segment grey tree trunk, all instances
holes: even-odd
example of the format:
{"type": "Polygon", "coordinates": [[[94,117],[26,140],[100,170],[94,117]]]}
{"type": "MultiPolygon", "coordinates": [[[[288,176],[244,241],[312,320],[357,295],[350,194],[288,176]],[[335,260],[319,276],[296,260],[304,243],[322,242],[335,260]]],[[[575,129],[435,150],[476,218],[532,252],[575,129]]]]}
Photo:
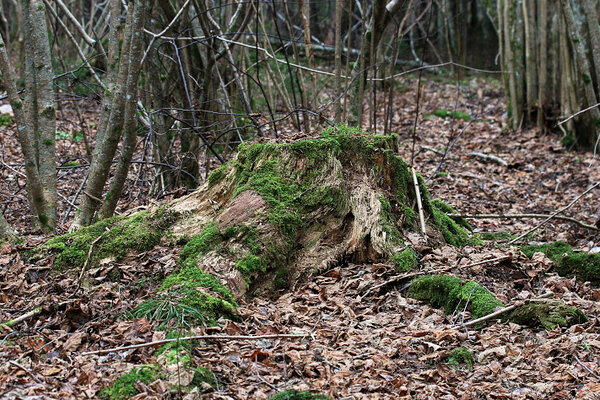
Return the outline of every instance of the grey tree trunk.
{"type": "Polygon", "coordinates": [[[13,230],[3,215],[3,214],[0,213],[0,241],[7,238],[16,236],[13,230]]]}
{"type": "MultiPolygon", "coordinates": [[[[487,6],[488,12],[495,12],[498,23],[501,58],[510,124],[514,130],[523,125],[536,125],[546,127],[555,127],[557,122],[579,111],[597,104],[599,98],[600,66],[600,29],[598,23],[598,6],[592,1],[563,0],[559,2],[550,2],[546,0],[498,0],[496,11],[487,6]]],[[[562,127],[566,135],[582,149],[590,149],[598,144],[600,121],[600,111],[596,106],[578,115],[562,127]]]]}
{"type": "Polygon", "coordinates": [[[18,139],[24,156],[27,181],[28,195],[34,217],[34,224],[39,225],[47,233],[55,230],[57,218],[56,203],[57,199],[56,184],[55,145],[55,118],[54,95],[52,87],[53,74],[51,65],[50,48],[47,31],[45,6],[41,0],[27,0],[22,2],[23,12],[23,27],[28,38],[25,50],[25,77],[26,85],[25,98],[21,98],[17,90],[15,73],[12,68],[4,41],[0,37],[0,67],[10,103],[13,109],[17,126],[18,139]]]}
{"type": "MultiPolygon", "coordinates": [[[[79,214],[75,218],[70,229],[75,231],[78,227],[89,225],[94,219],[97,210],[105,201],[110,202],[101,214],[106,217],[114,211],[114,207],[111,203],[119,198],[123,186],[117,181],[103,200],[103,192],[114,156],[121,138],[122,128],[126,128],[121,160],[117,168],[117,180],[124,179],[120,175],[123,168],[127,169],[132,158],[127,154],[133,151],[130,144],[133,139],[134,145],[136,125],[127,119],[129,114],[135,118],[135,110],[127,107],[134,97],[137,102],[137,79],[139,72],[139,66],[142,54],[139,48],[141,40],[145,11],[149,4],[149,0],[130,0],[121,53],[118,63],[118,72],[113,75],[115,80],[107,85],[108,89],[104,97],[102,112],[100,119],[103,123],[99,128],[98,137],[85,188],[79,214]],[[125,168],[123,163],[127,164],[125,168]]],[[[117,60],[116,56],[109,54],[109,60],[117,60]]],[[[119,48],[109,45],[109,49],[115,51],[119,48]]],[[[113,3],[113,10],[119,9],[113,3]]]]}

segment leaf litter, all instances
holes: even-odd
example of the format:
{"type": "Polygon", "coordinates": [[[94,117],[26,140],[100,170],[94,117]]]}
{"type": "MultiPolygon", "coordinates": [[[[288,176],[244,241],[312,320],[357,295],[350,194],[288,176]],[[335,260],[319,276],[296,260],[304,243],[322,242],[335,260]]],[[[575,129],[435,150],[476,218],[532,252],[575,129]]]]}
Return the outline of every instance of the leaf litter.
{"type": "MultiPolygon", "coordinates": [[[[460,310],[448,313],[407,297],[404,280],[385,285],[396,273],[392,265],[340,265],[293,289],[241,303],[238,321],[220,320],[216,327],[197,327],[181,335],[260,335],[294,333],[307,334],[303,339],[207,340],[194,342],[189,361],[169,365],[166,374],[149,383],[138,382],[136,398],[233,399],[266,399],[283,389],[318,391],[336,399],[596,399],[600,390],[599,288],[549,272],[552,262],[539,252],[531,260],[517,250],[490,242],[481,246],[426,248],[419,268],[429,271],[448,270],[452,275],[477,281],[505,304],[546,294],[582,309],[590,319],[586,324],[540,332],[494,319],[481,328],[464,328],[460,323],[471,318],[460,310]],[[210,393],[205,385],[189,391],[183,390],[192,381],[191,365],[209,368],[217,382],[210,393]],[[459,346],[471,351],[475,361],[472,367],[448,365],[448,355],[459,346]]],[[[108,258],[89,271],[90,285],[77,290],[77,275],[51,272],[51,259],[32,265],[23,262],[18,251],[36,246],[44,239],[28,228],[24,179],[10,169],[17,169],[19,151],[9,128],[1,127],[0,140],[5,156],[2,166],[4,214],[28,241],[21,245],[4,244],[0,250],[0,296],[2,321],[13,319],[39,306],[42,314],[10,327],[0,327],[0,391],[2,398],[44,399],[97,398],[99,391],[136,366],[164,362],[154,346],[85,356],[83,352],[163,340],[166,334],[153,321],[123,317],[155,292],[157,281],[172,272],[178,257],[171,249],[159,247],[147,253],[117,262],[108,258]],[[111,273],[119,273],[117,283],[107,278],[111,273]]],[[[558,136],[530,128],[516,133],[505,131],[505,108],[498,85],[474,78],[469,86],[428,82],[424,84],[423,116],[457,103],[473,120],[425,117],[417,124],[415,166],[425,178],[436,172],[428,183],[433,196],[447,202],[462,213],[550,213],[567,204],[600,178],[597,162],[590,153],[578,153],[562,148],[558,136]],[[507,165],[468,155],[474,151],[502,158],[507,165]],[[451,143],[452,147],[438,170],[441,155],[451,143]]],[[[527,240],[538,242],[563,240],[584,251],[600,246],[598,233],[561,221],[552,220],[527,240]]],[[[401,157],[411,160],[410,125],[415,108],[411,93],[396,97],[393,127],[408,144],[401,149],[401,157]]],[[[520,234],[536,224],[534,220],[471,220],[476,232],[520,234]]],[[[567,215],[591,224],[600,218],[597,189],[568,210],[567,215]]],[[[70,199],[77,189],[84,169],[72,169],[59,182],[59,190],[70,199]]],[[[84,153],[82,143],[63,144],[57,150],[61,158],[84,153]]],[[[67,121],[63,121],[60,131],[70,132],[67,121]]],[[[63,212],[68,205],[62,201],[59,208],[63,212]]]]}

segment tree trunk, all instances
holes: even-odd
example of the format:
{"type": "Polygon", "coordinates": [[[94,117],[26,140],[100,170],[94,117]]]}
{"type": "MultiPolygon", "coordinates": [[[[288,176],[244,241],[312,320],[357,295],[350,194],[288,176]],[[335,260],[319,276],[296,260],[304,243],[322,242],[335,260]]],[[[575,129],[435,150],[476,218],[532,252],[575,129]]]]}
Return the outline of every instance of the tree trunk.
{"type": "Polygon", "coordinates": [[[13,237],[16,235],[15,234],[9,223],[6,220],[4,216],[0,212],[0,241],[7,238],[13,237]]]}
{"type": "MultiPolygon", "coordinates": [[[[70,229],[75,230],[82,226],[89,225],[93,220],[97,209],[104,203],[103,196],[103,190],[120,140],[126,117],[135,111],[126,112],[127,105],[134,96],[137,100],[135,93],[137,89],[137,79],[139,72],[139,60],[133,60],[132,55],[137,48],[135,42],[142,39],[140,33],[143,28],[144,14],[149,2],[145,0],[135,0],[130,3],[128,12],[119,64],[118,74],[114,74],[116,81],[106,86],[110,89],[105,94],[100,120],[104,122],[99,128],[98,137],[84,192],[85,195],[80,206],[80,212],[76,217],[70,229]],[[109,91],[114,86],[114,92],[109,91]]],[[[118,199],[121,190],[116,183],[111,194],[106,197],[110,201],[115,195],[118,199]]],[[[126,154],[131,150],[125,142],[123,149],[123,161],[128,163],[126,154]]],[[[105,210],[104,215],[108,214],[109,209],[114,206],[109,204],[105,210]]],[[[136,53],[137,58],[141,58],[141,51],[136,53]]],[[[135,128],[132,132],[127,132],[128,135],[135,134],[135,128]]],[[[128,123],[127,128],[131,129],[132,125],[128,123]]],[[[127,140],[132,140],[129,135],[127,140]]],[[[113,58],[109,53],[109,59],[113,58]]]]}
{"type": "Polygon", "coordinates": [[[24,156],[29,201],[35,217],[34,224],[38,224],[46,232],[54,231],[57,219],[56,204],[57,199],[56,186],[55,141],[55,114],[50,47],[47,31],[45,7],[42,1],[30,0],[23,2],[24,28],[27,35],[25,65],[19,68],[25,71],[27,84],[25,98],[21,98],[17,90],[15,74],[10,64],[7,49],[1,37],[0,40],[0,66],[10,103],[14,111],[17,128],[18,139],[24,156]]]}
{"type": "MultiPolygon", "coordinates": [[[[591,0],[582,1],[564,0],[558,3],[541,0],[498,0],[496,16],[498,21],[502,67],[505,77],[504,82],[511,126],[514,130],[523,125],[535,125],[554,128],[559,120],[566,118],[578,111],[592,106],[598,102],[599,95],[598,82],[600,71],[600,30],[598,26],[597,6],[591,0]]],[[[570,143],[574,140],[582,149],[591,149],[597,144],[600,122],[600,110],[596,107],[580,114],[563,127],[570,143]]],[[[488,5],[488,12],[492,11],[488,5]]]]}

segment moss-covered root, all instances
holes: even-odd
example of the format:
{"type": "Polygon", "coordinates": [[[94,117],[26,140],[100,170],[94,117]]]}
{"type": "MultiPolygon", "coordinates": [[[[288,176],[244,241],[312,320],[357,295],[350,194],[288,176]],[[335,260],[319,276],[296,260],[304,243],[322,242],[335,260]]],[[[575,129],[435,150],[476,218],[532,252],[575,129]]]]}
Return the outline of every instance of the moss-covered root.
{"type": "Polygon", "coordinates": [[[558,241],[553,243],[538,245],[529,245],[522,248],[523,253],[531,258],[535,252],[542,252],[553,261],[554,266],[553,270],[562,276],[569,277],[576,277],[583,281],[588,281],[597,286],[600,286],[600,254],[590,254],[574,251],[566,242],[558,241]]]}
{"type": "Polygon", "coordinates": [[[292,390],[288,390],[277,393],[269,399],[271,400],[331,400],[328,396],[321,394],[317,394],[303,391],[303,392],[292,390]]]}
{"type": "Polygon", "coordinates": [[[565,327],[586,322],[588,319],[584,313],[576,307],[568,306],[559,300],[546,299],[543,299],[530,302],[518,308],[509,314],[508,319],[512,322],[533,328],[540,326],[548,330],[554,329],[556,326],[565,327]]]}
{"type": "Polygon", "coordinates": [[[493,294],[476,282],[458,278],[447,275],[441,275],[433,276],[427,275],[418,278],[412,281],[408,294],[410,297],[420,300],[429,302],[433,307],[443,307],[446,313],[453,313],[458,307],[462,308],[466,307],[471,312],[474,319],[482,317],[495,311],[496,307],[503,307],[503,304],[495,298],[493,294]]]}

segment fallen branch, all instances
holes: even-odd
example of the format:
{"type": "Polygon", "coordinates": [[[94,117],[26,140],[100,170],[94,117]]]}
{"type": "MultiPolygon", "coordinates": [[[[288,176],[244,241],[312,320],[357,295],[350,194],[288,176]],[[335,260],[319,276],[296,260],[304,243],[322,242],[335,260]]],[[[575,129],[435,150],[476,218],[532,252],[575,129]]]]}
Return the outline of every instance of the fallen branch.
{"type": "MultiPolygon", "coordinates": [[[[507,219],[542,218],[547,218],[551,216],[547,214],[448,214],[449,217],[454,218],[482,219],[507,219]]],[[[572,222],[582,227],[592,230],[600,230],[600,229],[595,226],[587,224],[576,219],[571,217],[565,216],[557,215],[552,218],[567,221],[572,222]]]]}
{"type": "MultiPolygon", "coordinates": [[[[462,327],[468,327],[488,320],[498,316],[507,312],[509,312],[527,303],[523,301],[518,301],[513,304],[509,306],[500,309],[492,313],[474,320],[462,324],[456,325],[462,327]]],[[[553,296],[553,292],[549,292],[535,298],[527,301],[528,302],[542,299],[548,297],[553,296]]]]}
{"type": "Polygon", "coordinates": [[[530,233],[536,230],[543,225],[553,218],[562,213],[568,209],[584,196],[591,191],[600,185],[600,182],[593,185],[576,198],[570,203],[566,206],[562,208],[546,218],[536,226],[530,229],[516,238],[508,242],[509,245],[512,244],[526,236],[530,233]]]}
{"type": "Polygon", "coordinates": [[[508,164],[506,161],[496,156],[486,154],[477,152],[472,152],[468,154],[468,156],[472,156],[484,159],[485,160],[489,160],[503,166],[507,166],[508,164]]]}
{"type": "Polygon", "coordinates": [[[87,355],[100,354],[120,351],[140,348],[163,344],[176,341],[203,340],[259,340],[266,339],[289,338],[303,338],[309,336],[308,334],[274,334],[270,335],[245,336],[241,335],[202,335],[160,340],[151,342],[114,348],[85,352],[80,355],[87,355]]]}
{"type": "Polygon", "coordinates": [[[5,326],[12,326],[20,322],[39,314],[42,312],[42,308],[38,307],[33,310],[26,313],[12,320],[5,322],[1,323],[0,326],[4,325],[5,326]]]}

